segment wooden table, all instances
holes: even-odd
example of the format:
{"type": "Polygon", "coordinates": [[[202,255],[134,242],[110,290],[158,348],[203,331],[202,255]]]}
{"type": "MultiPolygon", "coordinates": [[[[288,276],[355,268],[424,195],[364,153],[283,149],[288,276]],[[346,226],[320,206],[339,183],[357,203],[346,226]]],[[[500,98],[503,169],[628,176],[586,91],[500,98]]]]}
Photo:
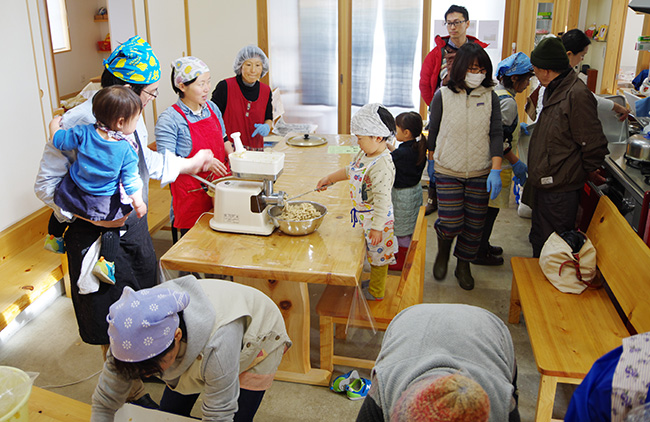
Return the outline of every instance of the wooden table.
{"type": "Polygon", "coordinates": [[[90,420],[91,414],[91,405],[78,401],[44,389],[33,386],[29,400],[29,420],[32,422],[86,422],[90,420]]]}
{"type": "MultiPolygon", "coordinates": [[[[310,367],[310,309],[307,283],[346,285],[356,285],[361,275],[366,248],[361,227],[352,228],[350,221],[351,202],[347,183],[341,182],[323,192],[315,192],[300,198],[324,204],[329,210],[318,231],[306,236],[288,236],[277,230],[269,236],[246,235],[213,231],[209,226],[210,215],[203,216],[192,229],[160,259],[162,269],[229,275],[234,276],[236,281],[256,287],[271,297],[281,310],[293,345],[285,355],[275,379],[327,386],[332,372],[310,367]]],[[[316,147],[292,147],[280,141],[272,150],[285,152],[284,171],[273,186],[275,191],[284,190],[290,197],[314,188],[318,180],[330,173],[347,165],[354,156],[349,154],[328,154],[328,146],[352,145],[352,137],[348,135],[318,135],[327,138],[328,144],[316,147]]]]}

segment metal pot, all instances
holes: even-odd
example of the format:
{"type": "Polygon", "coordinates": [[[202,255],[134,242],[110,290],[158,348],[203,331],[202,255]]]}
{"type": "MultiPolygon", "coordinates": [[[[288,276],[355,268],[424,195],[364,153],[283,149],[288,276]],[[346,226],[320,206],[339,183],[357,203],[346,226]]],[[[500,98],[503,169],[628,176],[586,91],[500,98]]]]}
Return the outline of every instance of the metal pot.
{"type": "Polygon", "coordinates": [[[292,221],[283,219],[279,217],[283,210],[283,208],[276,205],[267,210],[268,214],[274,222],[275,224],[283,233],[296,236],[309,234],[315,231],[321,224],[327,212],[326,206],[312,201],[295,201],[290,204],[310,203],[322,214],[318,217],[307,220],[292,221]]]}
{"type": "Polygon", "coordinates": [[[650,162],[650,140],[644,136],[640,134],[636,134],[629,137],[627,147],[626,154],[626,158],[633,160],[645,162],[650,162]]]}

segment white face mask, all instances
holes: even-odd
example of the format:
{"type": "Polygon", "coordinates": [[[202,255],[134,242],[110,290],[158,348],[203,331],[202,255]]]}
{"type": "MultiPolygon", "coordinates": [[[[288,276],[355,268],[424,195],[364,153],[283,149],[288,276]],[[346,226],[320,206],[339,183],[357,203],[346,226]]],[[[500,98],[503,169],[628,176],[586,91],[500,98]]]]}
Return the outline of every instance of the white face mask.
{"type": "Polygon", "coordinates": [[[473,89],[479,87],[485,78],[486,74],[482,73],[476,73],[476,74],[467,72],[465,79],[465,84],[468,88],[473,89]]]}

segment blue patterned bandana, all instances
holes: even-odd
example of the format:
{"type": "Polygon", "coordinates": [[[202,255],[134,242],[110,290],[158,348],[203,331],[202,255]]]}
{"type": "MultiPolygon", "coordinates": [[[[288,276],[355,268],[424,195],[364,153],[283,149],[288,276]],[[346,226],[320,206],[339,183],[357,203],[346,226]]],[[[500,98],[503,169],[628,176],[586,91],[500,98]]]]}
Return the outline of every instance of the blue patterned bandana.
{"type": "Polygon", "coordinates": [[[174,340],[175,331],[179,326],[179,320],[178,313],[187,307],[190,299],[188,293],[176,291],[166,288],[154,288],[135,291],[127,285],[124,289],[121,298],[109,308],[109,313],[106,319],[109,325],[108,331],[111,351],[114,357],[123,362],[141,362],[157,356],[168,348],[174,340]]]}
{"type": "Polygon", "coordinates": [[[134,36],[116,48],[107,59],[103,61],[104,67],[110,71],[116,77],[128,83],[147,85],[151,84],[159,80],[161,76],[160,71],[160,65],[158,60],[154,54],[150,45],[144,40],[138,36],[134,36]]]}

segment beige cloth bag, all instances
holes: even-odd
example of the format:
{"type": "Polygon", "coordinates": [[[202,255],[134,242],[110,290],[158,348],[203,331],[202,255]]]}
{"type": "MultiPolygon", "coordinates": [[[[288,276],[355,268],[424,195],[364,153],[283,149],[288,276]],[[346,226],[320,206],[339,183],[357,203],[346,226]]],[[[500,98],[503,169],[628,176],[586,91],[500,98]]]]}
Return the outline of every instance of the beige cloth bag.
{"type": "Polygon", "coordinates": [[[549,237],[545,243],[540,253],[539,264],[543,272],[551,283],[561,292],[579,294],[592,284],[597,272],[596,265],[596,251],[591,241],[582,233],[585,237],[585,242],[582,246],[579,252],[574,254],[571,247],[561,236],[554,232],[549,237]]]}

